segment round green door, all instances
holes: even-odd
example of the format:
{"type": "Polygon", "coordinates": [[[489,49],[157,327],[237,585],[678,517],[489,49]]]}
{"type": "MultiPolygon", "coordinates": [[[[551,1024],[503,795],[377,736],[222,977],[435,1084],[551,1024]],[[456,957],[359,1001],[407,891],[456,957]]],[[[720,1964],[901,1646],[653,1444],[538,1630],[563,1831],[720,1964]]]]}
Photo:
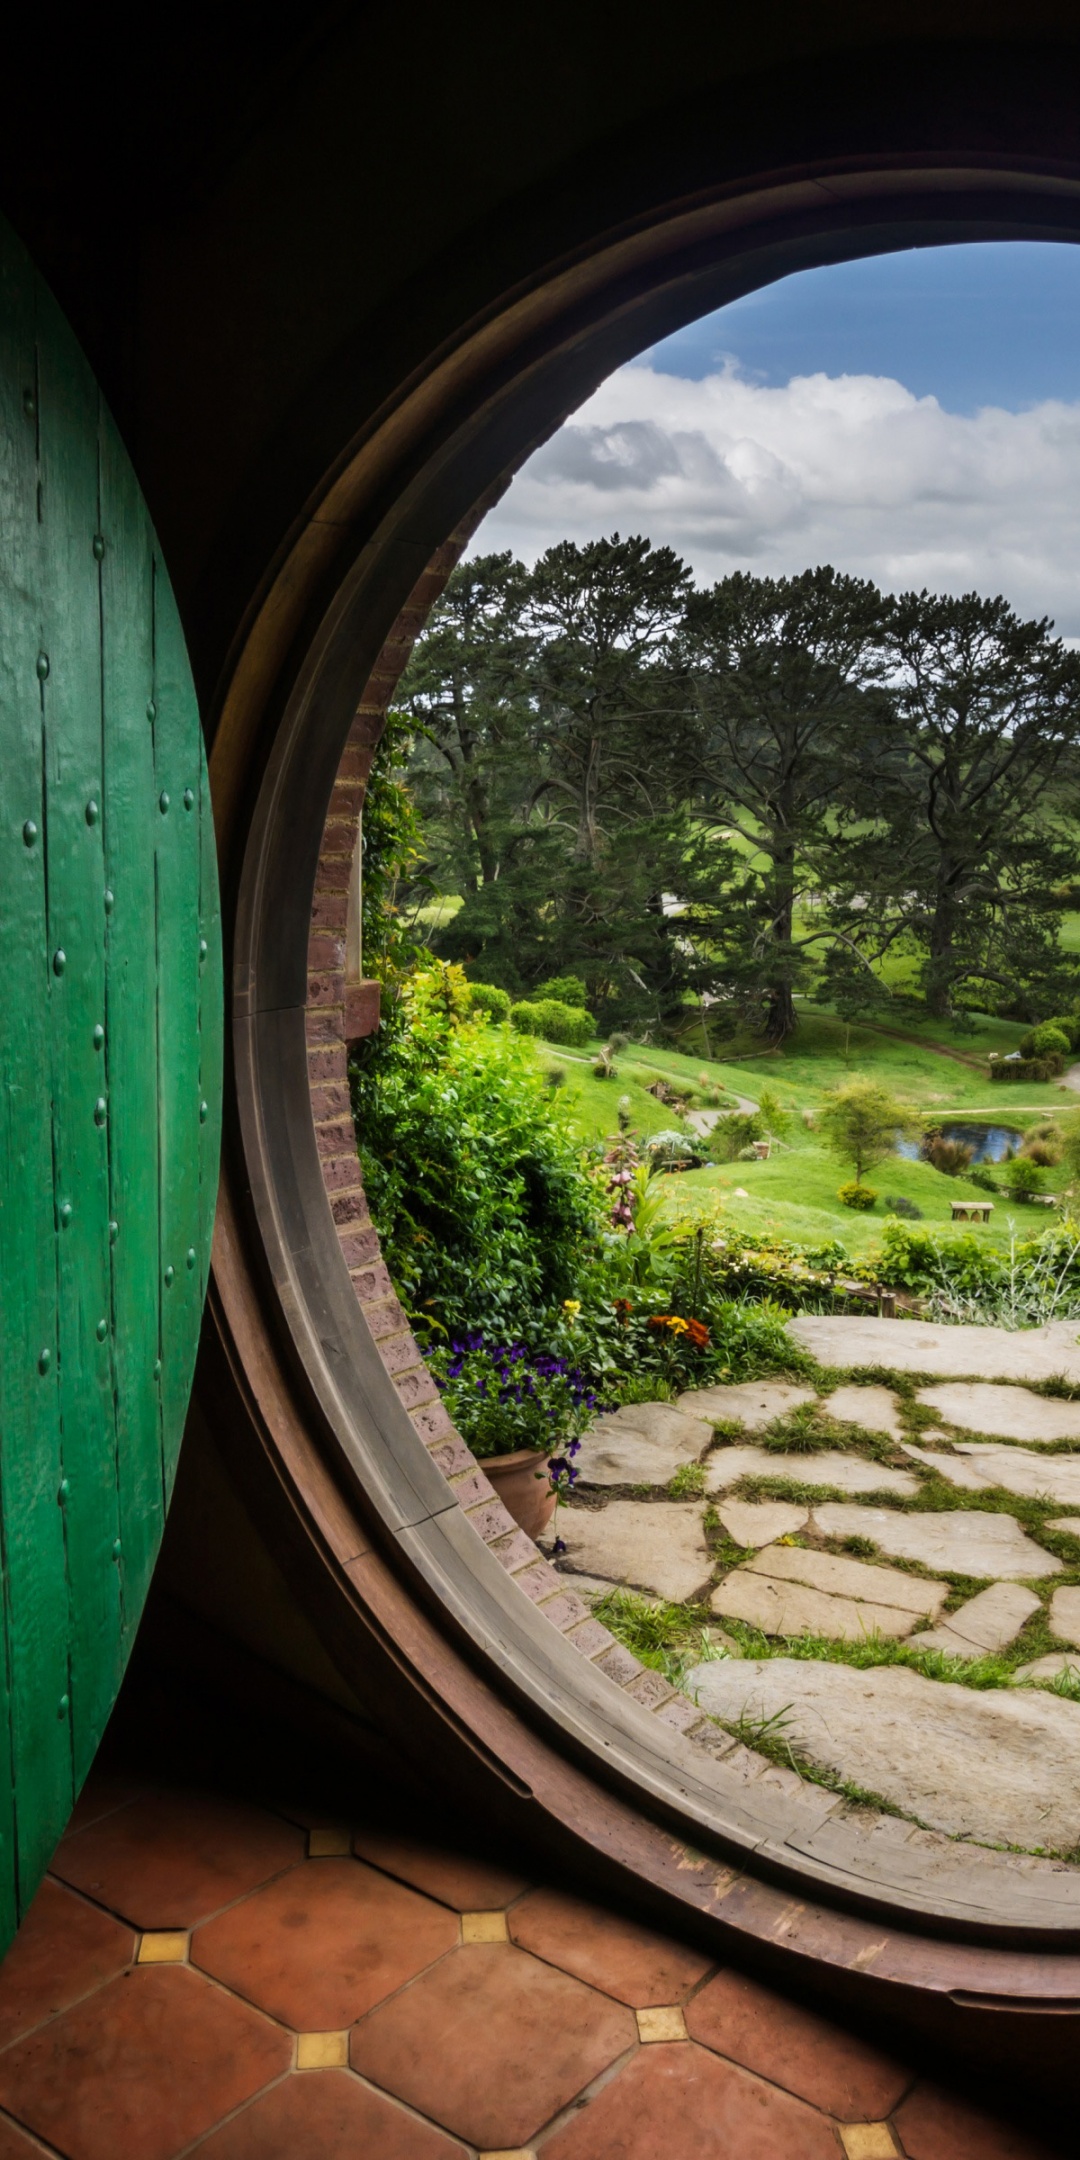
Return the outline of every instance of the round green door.
{"type": "Polygon", "coordinates": [[[0,1672],[0,1948],[24,1911],[67,1819],[114,1702],[159,1547],[194,1367],[213,1225],[220,1126],[222,987],[216,864],[201,725],[175,601],[135,475],[82,351],[17,239],[0,223],[0,916],[5,977],[0,999],[0,1558],[3,1605],[0,1672]]]}

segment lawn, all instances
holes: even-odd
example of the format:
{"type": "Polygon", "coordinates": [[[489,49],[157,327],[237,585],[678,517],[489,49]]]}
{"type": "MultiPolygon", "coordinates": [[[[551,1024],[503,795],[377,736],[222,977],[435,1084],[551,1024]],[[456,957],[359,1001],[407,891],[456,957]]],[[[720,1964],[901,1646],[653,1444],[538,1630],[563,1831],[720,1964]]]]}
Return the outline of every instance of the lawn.
{"type": "MultiPolygon", "coordinates": [[[[866,1253],[877,1242],[890,1198],[907,1198],[935,1228],[950,1225],[952,1200],[975,1197],[970,1183],[942,1175],[926,1163],[893,1156],[873,1169],[869,1181],[881,1196],[873,1213],[859,1214],[840,1205],[836,1189],[850,1174],[803,1125],[802,1112],[813,1113],[827,1090],[859,1073],[882,1081],[930,1121],[959,1117],[1023,1129],[1058,1110],[1080,1109],[1080,1099],[1051,1083],[1014,1089],[987,1082],[986,1051],[1012,1049],[1024,1029],[1020,1023],[984,1019],[976,1036],[957,1037],[944,1023],[921,1022],[914,1041],[902,1041],[868,1026],[850,1027],[820,1009],[803,1007],[797,1033],[779,1053],[735,1054],[723,1061],[655,1045],[633,1046],[619,1056],[614,1079],[595,1078],[590,1053],[537,1043],[534,1051],[543,1069],[563,1071],[566,1106],[583,1143],[592,1143],[615,1132],[619,1099],[628,1097],[632,1130],[645,1136],[677,1123],[671,1110],[646,1091],[660,1075],[699,1096],[702,1078],[722,1088],[730,1104],[740,1097],[756,1102],[766,1087],[792,1116],[792,1125],[767,1162],[731,1162],[665,1178],[672,1213],[681,1218],[722,1216],[733,1228],[813,1245],[840,1238],[854,1257],[866,1253]]],[[[1027,1235],[1049,1221],[1044,1211],[998,1195],[989,1225],[977,1233],[996,1242],[1006,1241],[1013,1228],[1027,1235]]],[[[1043,1189],[1056,1191],[1061,1175],[1051,1170],[1042,1174],[1043,1189]]],[[[915,1036],[917,1027],[908,1014],[905,1027],[915,1036]]]]}

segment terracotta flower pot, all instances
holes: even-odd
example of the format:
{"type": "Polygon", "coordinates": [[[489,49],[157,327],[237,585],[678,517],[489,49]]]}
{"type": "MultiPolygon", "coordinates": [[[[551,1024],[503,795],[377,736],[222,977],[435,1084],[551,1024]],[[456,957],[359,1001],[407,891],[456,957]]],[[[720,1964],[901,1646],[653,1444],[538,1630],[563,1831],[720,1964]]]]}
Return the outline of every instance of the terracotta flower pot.
{"type": "Polygon", "coordinates": [[[523,1530],[533,1538],[539,1537],[550,1521],[555,1509],[558,1496],[551,1489],[548,1473],[548,1457],[542,1452],[529,1449],[483,1459],[480,1466],[508,1511],[523,1530]]]}

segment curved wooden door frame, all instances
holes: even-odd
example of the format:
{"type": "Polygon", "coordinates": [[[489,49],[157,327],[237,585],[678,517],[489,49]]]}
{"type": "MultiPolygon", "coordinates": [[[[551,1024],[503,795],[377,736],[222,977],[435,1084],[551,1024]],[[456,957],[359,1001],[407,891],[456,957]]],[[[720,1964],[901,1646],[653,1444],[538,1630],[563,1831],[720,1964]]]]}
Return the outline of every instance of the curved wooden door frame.
{"type": "Polygon", "coordinates": [[[311,895],[327,806],[358,698],[392,624],[436,550],[481,494],[516,464],[623,358],[728,296],[837,253],[974,237],[1080,238],[1080,172],[967,158],[953,169],[939,158],[852,163],[763,176],[658,210],[507,295],[374,419],[344,469],[336,471],[267,589],[224,698],[211,767],[227,887],[235,894],[232,1113],[214,1264],[213,1325],[246,1401],[248,1463],[269,1470],[275,1512],[312,1616],[361,1690],[365,1671],[387,1725],[407,1752],[441,1743],[497,1805],[637,1881],[657,1903],[816,1967],[836,1987],[855,1970],[864,1995],[949,1998],[958,2018],[1053,2005],[1057,2015],[1080,2008],[1080,1911],[1038,1894],[1020,1868],[992,1865],[967,1887],[929,1882],[910,1848],[829,1855],[782,1786],[741,1802],[730,1780],[594,1668],[533,1610],[468,1523],[414,1428],[358,1309],[323,1182],[307,1088],[305,1028],[311,895]]]}

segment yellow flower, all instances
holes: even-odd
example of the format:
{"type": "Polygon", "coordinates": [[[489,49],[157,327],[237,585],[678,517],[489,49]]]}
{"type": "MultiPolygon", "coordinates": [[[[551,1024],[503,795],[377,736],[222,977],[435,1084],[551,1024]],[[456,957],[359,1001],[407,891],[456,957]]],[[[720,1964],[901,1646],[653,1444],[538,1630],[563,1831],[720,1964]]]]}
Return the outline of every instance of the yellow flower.
{"type": "Polygon", "coordinates": [[[563,1308],[566,1313],[572,1317],[576,1316],[581,1310],[581,1301],[573,1299],[567,1299],[563,1301],[563,1308]]]}

